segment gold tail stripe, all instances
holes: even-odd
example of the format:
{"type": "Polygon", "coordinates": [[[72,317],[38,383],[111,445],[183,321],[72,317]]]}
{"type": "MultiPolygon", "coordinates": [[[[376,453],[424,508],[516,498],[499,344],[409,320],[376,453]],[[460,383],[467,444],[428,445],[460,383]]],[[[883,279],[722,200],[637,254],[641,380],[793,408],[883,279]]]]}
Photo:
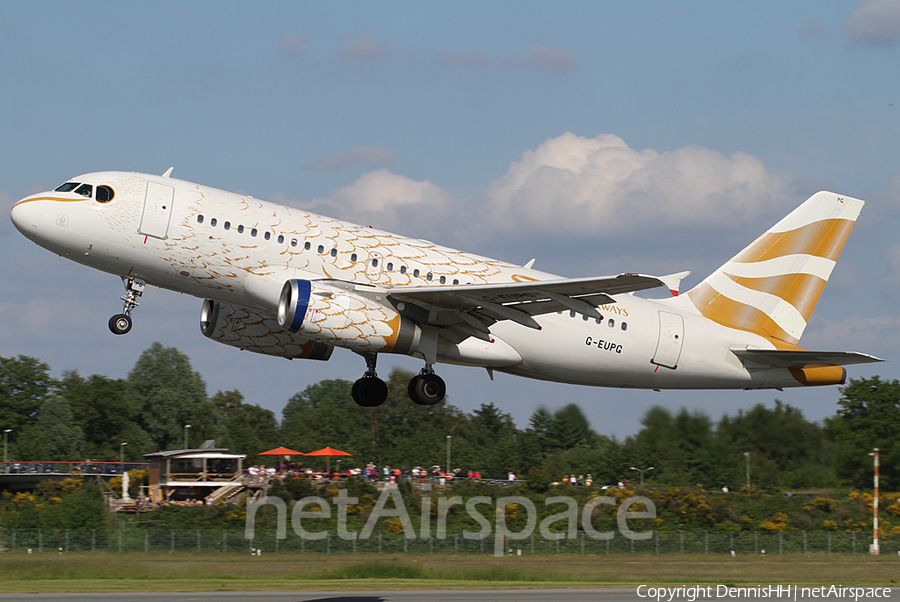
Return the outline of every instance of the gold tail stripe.
{"type": "Polygon", "coordinates": [[[793,345],[800,340],[796,337],[792,336],[785,331],[765,313],[751,306],[741,303],[723,295],[706,283],[702,283],[689,292],[688,296],[703,316],[726,327],[735,328],[778,339],[793,345]]]}
{"type": "Polygon", "coordinates": [[[842,219],[826,219],[786,232],[768,232],[759,238],[731,261],[738,263],[752,263],[797,254],[804,254],[816,256],[836,261],[854,225],[853,221],[842,219]]]}
{"type": "Polygon", "coordinates": [[[826,280],[810,274],[789,274],[758,278],[741,277],[731,276],[726,272],[726,276],[738,284],[749,289],[778,297],[791,304],[802,316],[804,320],[808,322],[812,312],[826,284],[826,280]]]}

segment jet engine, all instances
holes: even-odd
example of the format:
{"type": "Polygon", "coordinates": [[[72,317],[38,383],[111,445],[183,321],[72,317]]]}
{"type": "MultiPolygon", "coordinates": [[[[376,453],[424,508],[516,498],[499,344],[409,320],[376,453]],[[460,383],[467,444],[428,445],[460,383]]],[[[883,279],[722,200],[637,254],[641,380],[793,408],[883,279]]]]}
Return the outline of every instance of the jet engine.
{"type": "Polygon", "coordinates": [[[287,331],[321,342],[360,351],[381,352],[407,354],[415,350],[421,337],[421,330],[415,322],[399,313],[395,308],[382,299],[380,294],[365,295],[307,280],[293,279],[287,281],[282,288],[277,307],[278,324],[287,331]]]}
{"type": "Polygon", "coordinates": [[[329,360],[333,351],[332,346],[293,334],[280,327],[275,318],[250,310],[210,300],[204,300],[202,307],[200,324],[202,333],[207,337],[218,342],[252,352],[291,359],[300,359],[329,360]]]}

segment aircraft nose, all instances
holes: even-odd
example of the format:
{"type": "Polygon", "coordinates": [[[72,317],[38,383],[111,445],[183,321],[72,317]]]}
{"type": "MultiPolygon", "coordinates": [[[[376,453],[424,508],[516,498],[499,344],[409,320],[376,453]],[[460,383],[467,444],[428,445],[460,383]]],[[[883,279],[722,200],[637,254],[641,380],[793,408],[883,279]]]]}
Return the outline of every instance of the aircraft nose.
{"type": "Polygon", "coordinates": [[[13,206],[11,213],[11,219],[16,228],[29,239],[34,240],[41,217],[43,206],[42,202],[25,199],[13,206]]]}

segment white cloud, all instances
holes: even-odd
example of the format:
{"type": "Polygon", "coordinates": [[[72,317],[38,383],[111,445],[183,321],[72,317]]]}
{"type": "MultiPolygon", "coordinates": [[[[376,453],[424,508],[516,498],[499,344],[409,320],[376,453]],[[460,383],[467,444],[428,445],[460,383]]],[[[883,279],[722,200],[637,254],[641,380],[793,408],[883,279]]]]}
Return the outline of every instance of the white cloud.
{"type": "Polygon", "coordinates": [[[574,234],[609,234],[620,228],[629,229],[689,224],[736,223],[752,218],[789,200],[790,179],[768,172],[759,159],[739,152],[729,157],[705,148],[690,146],[662,153],[650,149],[641,151],[631,149],[619,136],[603,134],[591,139],[566,133],[524,153],[521,160],[512,164],[507,174],[492,183],[486,193],[484,213],[490,228],[508,231],[547,232],[559,231],[574,234]]]}
{"type": "Polygon", "coordinates": [[[454,226],[465,223],[465,202],[428,181],[419,181],[381,169],[363,175],[352,184],[334,191],[328,197],[315,199],[309,202],[293,203],[313,212],[420,238],[435,238],[438,233],[444,234],[439,238],[446,239],[446,231],[454,226]]]}
{"type": "Polygon", "coordinates": [[[568,49],[557,47],[550,47],[542,45],[531,45],[526,48],[525,58],[515,57],[504,57],[496,61],[492,61],[485,57],[479,49],[470,50],[457,53],[451,52],[440,52],[437,56],[438,64],[451,67],[458,66],[480,69],[497,69],[501,70],[528,69],[562,72],[567,72],[577,70],[579,65],[573,54],[568,49]]]}
{"type": "Polygon", "coordinates": [[[388,51],[385,45],[374,38],[371,34],[365,33],[361,33],[358,37],[347,39],[341,52],[338,56],[339,61],[351,63],[363,63],[376,62],[383,59],[388,55],[388,51]]]}
{"type": "Polygon", "coordinates": [[[860,0],[859,6],[849,14],[843,25],[844,32],[848,36],[850,43],[856,45],[896,47],[900,41],[900,2],[896,0],[860,0]]]}
{"type": "Polygon", "coordinates": [[[318,172],[340,171],[341,170],[362,167],[375,169],[389,166],[396,162],[397,158],[392,151],[375,146],[356,146],[347,151],[339,151],[333,155],[320,157],[304,166],[306,170],[318,172]]]}
{"type": "Polygon", "coordinates": [[[524,63],[526,67],[561,72],[571,71],[578,69],[578,64],[571,52],[563,48],[551,47],[540,45],[532,45],[527,47],[526,52],[527,58],[524,63]]]}
{"type": "Polygon", "coordinates": [[[306,36],[304,35],[286,34],[278,41],[278,49],[287,59],[295,59],[302,55],[302,48],[306,40],[306,36]]]}

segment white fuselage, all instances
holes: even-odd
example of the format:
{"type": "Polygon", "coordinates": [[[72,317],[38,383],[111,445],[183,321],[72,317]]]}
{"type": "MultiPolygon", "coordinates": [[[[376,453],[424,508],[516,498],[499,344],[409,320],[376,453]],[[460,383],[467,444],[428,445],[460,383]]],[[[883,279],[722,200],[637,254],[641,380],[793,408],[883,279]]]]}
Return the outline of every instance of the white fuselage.
{"type": "MultiPolygon", "coordinates": [[[[47,192],[21,200],[13,210],[13,220],[21,231],[41,246],[79,263],[127,278],[139,278],[152,285],[273,315],[280,289],[288,278],[325,279],[345,282],[367,292],[390,292],[393,287],[458,285],[559,279],[554,275],[313,214],[304,211],[171,178],[134,173],[102,172],[78,177],[76,181],[113,187],[116,196],[109,203],[85,198],[73,192],[47,192]]],[[[602,321],[567,310],[536,316],[540,331],[505,319],[491,325],[490,334],[515,352],[496,355],[442,345],[437,360],[485,366],[496,370],[532,378],[588,385],[646,388],[768,388],[800,385],[787,369],[743,363],[729,348],[773,349],[772,343],[761,336],[720,325],[702,316],[685,296],[653,301],[627,294],[615,296],[615,303],[601,306],[602,321]]]]}

